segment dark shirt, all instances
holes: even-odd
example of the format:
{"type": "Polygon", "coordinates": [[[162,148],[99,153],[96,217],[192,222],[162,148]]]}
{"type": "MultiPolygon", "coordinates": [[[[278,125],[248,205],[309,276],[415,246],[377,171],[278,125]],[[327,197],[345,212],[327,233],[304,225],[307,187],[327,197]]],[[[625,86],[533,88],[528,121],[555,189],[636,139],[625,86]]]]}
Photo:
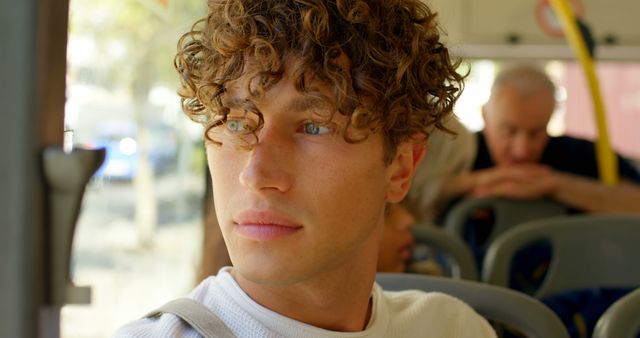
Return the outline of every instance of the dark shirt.
{"type": "MultiPolygon", "coordinates": [[[[590,141],[564,136],[559,137],[551,137],[546,147],[541,160],[539,163],[550,167],[556,170],[582,176],[599,179],[595,148],[595,144],[590,141]]],[[[487,147],[486,141],[482,132],[476,133],[478,142],[478,152],[474,163],[473,170],[485,169],[495,166],[487,147]]],[[[640,174],[629,161],[616,154],[618,158],[619,174],[622,179],[628,180],[633,182],[640,183],[640,174]]]]}
{"type": "MultiPolygon", "coordinates": [[[[567,327],[572,337],[590,336],[597,321],[607,307],[629,291],[629,288],[595,289],[575,290],[548,297],[544,301],[562,320],[567,327]],[[577,325],[577,317],[581,320],[582,325],[577,325]]],[[[594,179],[599,177],[596,157],[595,144],[589,141],[570,137],[551,137],[539,164],[546,165],[556,170],[594,179]]],[[[548,266],[554,251],[546,242],[539,242],[524,248],[516,254],[513,260],[509,286],[514,289],[532,294],[542,284],[545,274],[539,274],[548,266]]],[[[494,221],[472,220],[468,228],[465,239],[475,256],[478,267],[485,253],[481,247],[482,239],[488,237],[486,228],[494,221]]],[[[478,145],[478,152],[474,163],[473,170],[485,169],[496,166],[489,153],[484,136],[480,131],[477,135],[478,145]]],[[[621,178],[633,182],[640,183],[640,175],[629,161],[616,154],[618,158],[619,174],[621,178]]],[[[571,214],[580,210],[569,209],[571,214]]]]}

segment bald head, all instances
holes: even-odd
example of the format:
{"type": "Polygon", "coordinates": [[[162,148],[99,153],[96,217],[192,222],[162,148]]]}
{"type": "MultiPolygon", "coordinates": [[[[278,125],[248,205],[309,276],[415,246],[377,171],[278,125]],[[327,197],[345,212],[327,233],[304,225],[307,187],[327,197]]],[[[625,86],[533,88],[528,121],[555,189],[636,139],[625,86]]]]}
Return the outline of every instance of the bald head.
{"type": "Polygon", "coordinates": [[[537,163],[541,158],[549,138],[546,132],[546,127],[555,108],[555,86],[548,76],[542,71],[530,66],[518,66],[505,70],[497,75],[492,87],[490,99],[484,107],[483,112],[485,123],[484,133],[490,153],[496,165],[505,165],[527,163],[537,163]]]}
{"type": "Polygon", "coordinates": [[[497,75],[492,86],[490,100],[494,98],[499,91],[505,88],[509,88],[513,90],[523,98],[536,97],[540,94],[541,91],[549,94],[553,97],[556,89],[554,84],[545,72],[537,68],[526,65],[521,65],[506,69],[497,75]]]}

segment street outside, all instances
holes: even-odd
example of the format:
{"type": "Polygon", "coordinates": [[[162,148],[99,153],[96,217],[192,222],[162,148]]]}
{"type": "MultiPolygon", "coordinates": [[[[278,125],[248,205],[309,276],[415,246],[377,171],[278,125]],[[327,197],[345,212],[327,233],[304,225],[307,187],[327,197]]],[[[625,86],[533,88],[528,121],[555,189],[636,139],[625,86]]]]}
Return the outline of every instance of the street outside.
{"type": "Polygon", "coordinates": [[[136,225],[134,221],[135,209],[135,194],[132,182],[95,181],[91,183],[86,191],[74,243],[72,263],[72,276],[75,286],[92,286],[92,305],[68,305],[62,309],[61,338],[95,338],[110,337],[115,329],[130,321],[134,320],[171,299],[185,295],[196,285],[195,276],[199,262],[202,243],[202,199],[204,187],[204,178],[196,175],[181,178],[176,175],[168,175],[156,179],[154,189],[158,208],[158,219],[152,245],[144,247],[139,244],[136,225]]]}

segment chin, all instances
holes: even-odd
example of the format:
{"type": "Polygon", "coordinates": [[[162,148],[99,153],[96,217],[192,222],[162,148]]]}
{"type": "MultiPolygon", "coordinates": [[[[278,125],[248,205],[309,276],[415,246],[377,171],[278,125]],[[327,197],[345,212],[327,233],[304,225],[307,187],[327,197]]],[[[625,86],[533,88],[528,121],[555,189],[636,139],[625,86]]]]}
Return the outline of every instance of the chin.
{"type": "Polygon", "coordinates": [[[286,279],[286,276],[284,276],[274,269],[273,268],[263,267],[254,268],[253,266],[248,266],[240,264],[240,266],[234,266],[234,268],[240,276],[244,279],[256,284],[266,285],[281,284],[286,284],[282,279],[286,279]]]}
{"type": "Polygon", "coordinates": [[[240,260],[236,263],[234,263],[234,270],[245,279],[252,282],[252,283],[264,285],[285,285],[294,283],[304,279],[301,277],[305,275],[304,271],[300,271],[290,263],[290,260],[275,260],[263,259],[253,260],[245,258],[240,260]]]}
{"type": "Polygon", "coordinates": [[[384,267],[380,267],[378,268],[378,272],[394,273],[400,273],[405,272],[407,267],[405,263],[403,262],[398,262],[400,263],[392,264],[387,265],[389,266],[384,267]]]}

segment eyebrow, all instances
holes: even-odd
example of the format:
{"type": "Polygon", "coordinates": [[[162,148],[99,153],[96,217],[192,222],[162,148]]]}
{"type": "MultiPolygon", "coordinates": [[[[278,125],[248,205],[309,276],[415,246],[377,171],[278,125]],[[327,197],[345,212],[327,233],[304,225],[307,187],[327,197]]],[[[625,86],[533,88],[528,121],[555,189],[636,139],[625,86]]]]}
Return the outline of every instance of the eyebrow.
{"type": "Polygon", "coordinates": [[[303,96],[301,97],[296,97],[286,105],[286,111],[303,112],[311,109],[316,108],[326,109],[332,106],[326,101],[318,97],[312,96],[303,96]]]}
{"type": "MultiPolygon", "coordinates": [[[[298,112],[302,112],[310,110],[316,108],[326,109],[332,107],[329,103],[320,97],[312,96],[304,95],[306,96],[295,97],[285,106],[284,110],[287,111],[298,112]]],[[[231,109],[236,109],[243,108],[248,100],[240,97],[232,96],[226,96],[222,98],[222,104],[227,107],[231,109]]]]}
{"type": "Polygon", "coordinates": [[[222,105],[228,108],[232,109],[241,108],[245,105],[246,101],[247,100],[239,97],[231,96],[226,96],[226,95],[221,98],[222,105]]]}

